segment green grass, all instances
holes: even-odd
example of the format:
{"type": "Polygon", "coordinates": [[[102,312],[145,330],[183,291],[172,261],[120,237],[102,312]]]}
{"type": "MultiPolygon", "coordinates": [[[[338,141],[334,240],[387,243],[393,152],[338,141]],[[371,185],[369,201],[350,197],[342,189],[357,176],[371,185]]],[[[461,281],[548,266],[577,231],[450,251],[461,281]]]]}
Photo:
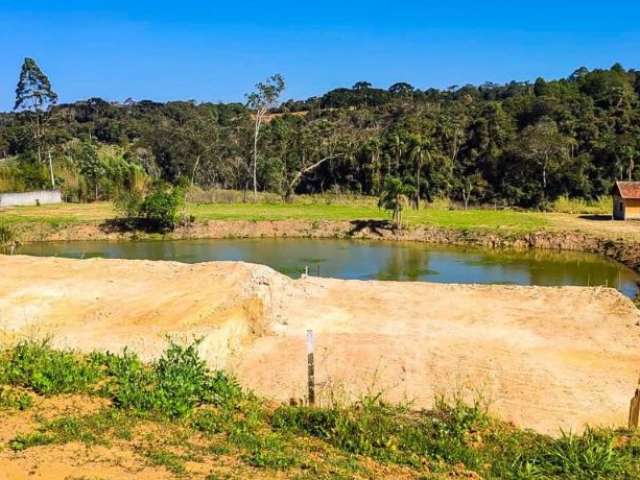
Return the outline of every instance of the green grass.
{"type": "MultiPolygon", "coordinates": [[[[191,211],[197,220],[245,220],[249,221],[272,220],[344,221],[363,220],[389,220],[388,213],[373,206],[358,206],[315,204],[304,205],[292,204],[203,204],[192,206],[191,211]]],[[[545,216],[538,213],[520,212],[505,210],[457,210],[426,208],[419,210],[408,210],[405,216],[410,226],[432,226],[457,229],[502,229],[522,231],[529,231],[541,228],[546,224],[545,216]]]]}
{"type": "MultiPolygon", "coordinates": [[[[377,208],[374,199],[335,203],[302,199],[292,203],[240,203],[192,204],[189,208],[189,213],[195,217],[196,221],[229,221],[234,220],[257,221],[297,220],[316,222],[321,221],[389,220],[389,213],[377,208]]],[[[433,226],[443,228],[466,230],[495,230],[521,232],[528,232],[543,228],[549,223],[545,215],[537,212],[521,212],[510,210],[453,210],[446,208],[427,207],[419,210],[407,210],[405,217],[409,226],[433,226]]],[[[34,207],[18,207],[0,211],[0,217],[5,224],[18,226],[22,229],[34,228],[40,225],[55,229],[78,224],[97,224],[116,217],[116,213],[110,203],[100,202],[91,204],[68,204],[34,207]]]]}
{"type": "MultiPolygon", "coordinates": [[[[213,466],[210,478],[225,478],[231,470],[237,478],[250,478],[253,472],[265,471],[265,477],[279,475],[285,478],[396,478],[401,471],[404,478],[431,478],[463,469],[489,479],[634,479],[640,477],[640,436],[631,432],[602,429],[589,429],[581,435],[564,434],[555,438],[516,428],[491,418],[480,404],[473,405],[440,399],[432,411],[415,411],[404,405],[389,405],[376,397],[364,398],[355,404],[320,407],[273,405],[239,388],[232,378],[222,372],[210,371],[197,355],[197,344],[184,346],[170,344],[162,358],[151,364],[142,363],[132,351],[118,355],[99,353],[85,355],[55,350],[45,343],[24,342],[18,346],[2,352],[2,387],[37,396],[43,392],[36,378],[47,377],[47,384],[64,386],[63,391],[103,397],[108,404],[91,413],[64,413],[52,419],[35,412],[40,424],[30,431],[19,431],[6,445],[10,450],[19,451],[54,444],[77,442],[90,446],[130,448],[142,462],[165,469],[178,478],[189,477],[189,464],[200,463],[213,466]],[[99,373],[95,376],[69,375],[58,367],[61,358],[72,372],[89,365],[99,373]],[[27,376],[5,374],[12,371],[29,372],[27,376]],[[228,469],[221,468],[225,462],[234,464],[228,469]],[[40,353],[24,355],[24,350],[40,353]],[[141,388],[142,396],[134,392],[141,388]]],[[[20,403],[8,403],[5,408],[20,410],[20,403]]]]}

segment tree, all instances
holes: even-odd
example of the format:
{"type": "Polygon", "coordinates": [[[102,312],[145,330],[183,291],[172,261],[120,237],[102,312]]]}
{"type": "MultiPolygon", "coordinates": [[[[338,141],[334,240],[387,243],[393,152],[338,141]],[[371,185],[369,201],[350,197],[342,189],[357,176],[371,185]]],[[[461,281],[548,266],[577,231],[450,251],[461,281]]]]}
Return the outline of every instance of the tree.
{"type": "Polygon", "coordinates": [[[360,91],[370,89],[372,88],[372,84],[370,82],[364,81],[358,81],[353,85],[352,89],[356,91],[360,91]]]}
{"type": "MultiPolygon", "coordinates": [[[[528,127],[523,130],[518,146],[518,155],[521,155],[524,161],[528,162],[537,167],[541,180],[541,206],[545,209],[549,198],[548,191],[549,175],[552,170],[556,172],[560,170],[563,163],[568,157],[568,139],[558,131],[557,123],[549,119],[544,119],[536,124],[528,127]]],[[[525,165],[524,171],[527,170],[525,165]]]]}
{"type": "Polygon", "coordinates": [[[246,95],[247,101],[247,107],[255,112],[254,132],[253,153],[252,175],[254,195],[254,200],[257,200],[257,171],[258,143],[260,131],[266,113],[271,109],[277,106],[279,99],[285,88],[285,83],[283,78],[279,73],[267,78],[266,82],[259,82],[255,87],[255,91],[246,95]]]}
{"type": "Polygon", "coordinates": [[[93,187],[94,193],[94,200],[97,201],[99,197],[99,180],[106,172],[105,166],[98,156],[97,152],[93,144],[89,142],[84,142],[81,146],[77,160],[79,167],[80,173],[87,177],[93,187]]]}
{"type": "Polygon", "coordinates": [[[409,200],[415,193],[415,189],[412,185],[404,184],[399,178],[391,177],[386,179],[378,204],[379,208],[392,211],[392,220],[395,226],[402,228],[403,224],[403,211],[409,204],[409,200]]]}
{"type": "Polygon", "coordinates": [[[474,174],[465,176],[460,180],[461,186],[461,191],[463,199],[464,209],[467,211],[471,197],[474,191],[479,191],[483,190],[486,185],[486,181],[484,180],[479,172],[475,172],[474,174]]]}
{"type": "MultiPolygon", "coordinates": [[[[38,163],[42,163],[42,155],[43,141],[47,122],[50,118],[49,114],[51,106],[57,103],[58,96],[53,90],[48,78],[33,59],[28,57],[24,59],[15,93],[16,97],[14,107],[15,111],[28,112],[32,118],[32,122],[33,134],[37,150],[38,163]]],[[[55,180],[54,176],[51,154],[49,150],[48,154],[50,178],[52,188],[55,188],[55,180]]]]}
{"type": "MultiPolygon", "coordinates": [[[[420,208],[421,188],[421,173],[424,163],[425,156],[430,159],[430,153],[432,146],[430,140],[418,134],[413,134],[410,138],[409,156],[415,163],[415,180],[416,184],[415,193],[415,206],[418,210],[420,208]]],[[[427,190],[427,196],[429,197],[428,188],[427,190]]]]}
{"type": "Polygon", "coordinates": [[[396,95],[402,97],[407,97],[412,95],[415,91],[414,87],[408,83],[404,82],[399,82],[390,86],[388,90],[390,94],[396,95]]]}

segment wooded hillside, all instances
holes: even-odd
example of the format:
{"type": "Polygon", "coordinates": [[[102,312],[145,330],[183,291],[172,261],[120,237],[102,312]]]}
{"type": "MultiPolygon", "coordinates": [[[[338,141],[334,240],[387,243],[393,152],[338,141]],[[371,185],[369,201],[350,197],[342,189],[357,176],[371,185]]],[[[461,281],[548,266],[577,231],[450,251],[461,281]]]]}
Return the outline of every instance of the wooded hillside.
{"type": "MultiPolygon", "coordinates": [[[[543,208],[560,196],[593,199],[609,193],[615,179],[640,179],[640,72],[615,65],[610,69],[590,71],[582,67],[564,80],[520,82],[421,90],[403,82],[384,90],[360,81],[351,88],[340,88],[303,101],[272,102],[257,135],[256,181],[258,190],[278,192],[286,199],[291,193],[344,192],[379,195],[386,177],[398,177],[414,188],[425,202],[440,196],[463,202],[543,208]]],[[[45,152],[50,153],[56,182],[71,200],[107,198],[154,178],[174,184],[185,178],[204,188],[251,189],[257,111],[239,103],[217,104],[182,101],[159,103],[145,100],[114,103],[94,98],[69,104],[52,105],[44,112],[43,129],[34,135],[34,111],[19,111],[0,115],[0,159],[0,191],[47,187],[50,182],[45,152]]]]}

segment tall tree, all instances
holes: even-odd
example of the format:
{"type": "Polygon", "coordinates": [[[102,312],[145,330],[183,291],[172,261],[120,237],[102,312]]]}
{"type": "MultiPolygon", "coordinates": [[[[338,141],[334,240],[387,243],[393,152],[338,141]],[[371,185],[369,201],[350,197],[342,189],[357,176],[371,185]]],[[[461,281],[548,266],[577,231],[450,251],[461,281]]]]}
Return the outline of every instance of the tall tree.
{"type": "MultiPolygon", "coordinates": [[[[49,118],[50,108],[57,103],[58,96],[53,90],[50,82],[47,76],[39,67],[34,59],[26,57],[24,60],[15,93],[16,97],[14,107],[15,111],[28,112],[32,119],[33,134],[37,151],[38,161],[42,163],[43,140],[45,139],[45,131],[49,118]]],[[[55,181],[50,150],[48,154],[50,177],[52,187],[55,188],[55,181]]]]}
{"type": "Polygon", "coordinates": [[[99,157],[95,147],[91,142],[86,141],[82,143],[76,156],[76,160],[78,164],[80,172],[89,180],[94,192],[94,199],[96,202],[99,198],[99,189],[100,179],[106,172],[104,164],[99,157]]]}
{"type": "Polygon", "coordinates": [[[285,88],[284,78],[279,74],[275,74],[267,79],[265,82],[259,82],[255,87],[254,91],[246,95],[247,101],[247,107],[255,112],[252,173],[254,196],[254,200],[257,200],[257,173],[258,151],[258,143],[260,131],[265,116],[269,110],[276,107],[285,88]]]}
{"type": "MultiPolygon", "coordinates": [[[[432,145],[430,139],[427,138],[419,134],[412,134],[410,138],[409,156],[415,163],[415,181],[416,185],[415,192],[415,198],[414,202],[417,209],[420,209],[421,187],[422,180],[421,175],[424,164],[425,155],[429,159],[429,163],[431,163],[430,158],[432,145]]],[[[427,186],[427,198],[430,200],[429,188],[427,186]]]]}

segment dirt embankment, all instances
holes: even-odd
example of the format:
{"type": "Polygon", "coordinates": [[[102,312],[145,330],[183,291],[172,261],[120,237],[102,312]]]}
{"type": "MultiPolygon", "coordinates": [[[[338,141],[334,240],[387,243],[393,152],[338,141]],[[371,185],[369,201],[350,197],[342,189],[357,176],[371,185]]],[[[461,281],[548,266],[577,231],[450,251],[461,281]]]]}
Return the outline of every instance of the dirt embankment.
{"type": "Polygon", "coordinates": [[[578,430],[589,424],[624,426],[630,397],[634,391],[640,364],[640,313],[631,302],[613,289],[569,287],[558,288],[460,285],[342,280],[315,278],[292,280],[264,266],[241,263],[223,262],[190,265],[168,262],[110,260],[75,260],[0,255],[0,333],[5,342],[25,336],[52,336],[55,345],[89,351],[95,349],[117,351],[128,345],[147,358],[155,358],[164,347],[166,335],[180,338],[203,337],[202,352],[212,366],[234,370],[243,385],[278,401],[304,397],[306,385],[305,331],[312,328],[315,333],[318,390],[320,399],[350,400],[360,395],[382,391],[389,400],[412,400],[416,407],[429,407],[437,394],[463,394],[470,398],[476,393],[488,400],[494,413],[521,426],[557,434],[559,428],[578,430]]]}
{"type": "MultiPolygon", "coordinates": [[[[605,235],[577,230],[542,231],[529,233],[501,232],[493,230],[460,230],[426,226],[401,230],[393,229],[386,221],[319,221],[297,220],[261,221],[228,220],[199,222],[187,228],[182,227],[164,237],[171,239],[204,238],[220,239],[225,238],[346,238],[380,240],[403,240],[437,244],[472,245],[494,248],[541,249],[582,251],[606,256],[640,272],[640,242],[621,236],[615,238],[615,232],[605,235]]],[[[136,239],[144,237],[143,233],[122,231],[102,225],[92,224],[79,224],[56,229],[43,225],[20,232],[20,238],[24,241],[108,240],[136,239]]]]}

